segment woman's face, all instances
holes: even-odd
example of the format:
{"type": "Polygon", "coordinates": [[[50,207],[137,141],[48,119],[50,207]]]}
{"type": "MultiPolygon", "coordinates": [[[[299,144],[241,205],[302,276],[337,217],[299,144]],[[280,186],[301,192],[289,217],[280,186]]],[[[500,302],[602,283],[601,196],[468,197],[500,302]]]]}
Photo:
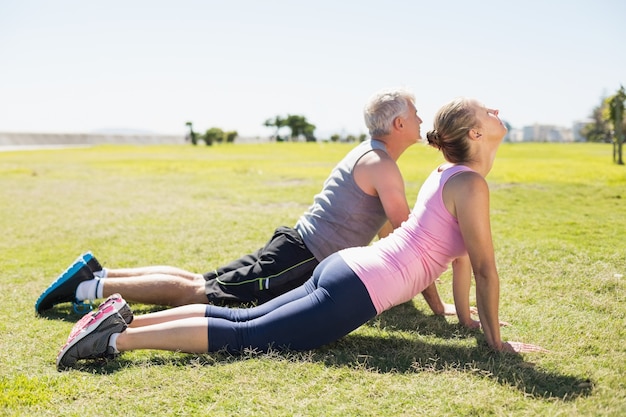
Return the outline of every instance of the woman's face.
{"type": "Polygon", "coordinates": [[[490,138],[495,138],[498,142],[503,139],[507,132],[507,128],[498,116],[499,110],[486,107],[483,104],[476,102],[476,117],[483,135],[485,135],[490,138]]]}

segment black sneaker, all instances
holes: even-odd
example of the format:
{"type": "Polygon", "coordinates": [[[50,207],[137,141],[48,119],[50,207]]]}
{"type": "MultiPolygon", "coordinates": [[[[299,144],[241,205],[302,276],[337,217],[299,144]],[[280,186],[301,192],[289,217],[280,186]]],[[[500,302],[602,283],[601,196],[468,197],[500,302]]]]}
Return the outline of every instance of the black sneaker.
{"type": "Polygon", "coordinates": [[[111,335],[123,332],[128,326],[123,318],[113,304],[109,304],[100,309],[88,314],[87,319],[80,321],[82,325],[81,328],[73,329],[67,341],[60,351],[56,358],[57,369],[60,370],[74,366],[78,360],[85,359],[113,358],[120,353],[116,350],[108,345],[111,335]]]}
{"type": "Polygon", "coordinates": [[[90,251],[85,253],[81,256],[83,260],[87,265],[94,275],[96,275],[103,270],[103,267],[90,251]]]}
{"type": "Polygon", "coordinates": [[[73,302],[75,305],[80,304],[75,297],[76,289],[80,283],[89,280],[94,279],[94,275],[85,261],[80,257],[49,286],[40,296],[37,301],[35,306],[36,312],[40,314],[45,310],[52,308],[56,304],[67,302],[73,302]]]}

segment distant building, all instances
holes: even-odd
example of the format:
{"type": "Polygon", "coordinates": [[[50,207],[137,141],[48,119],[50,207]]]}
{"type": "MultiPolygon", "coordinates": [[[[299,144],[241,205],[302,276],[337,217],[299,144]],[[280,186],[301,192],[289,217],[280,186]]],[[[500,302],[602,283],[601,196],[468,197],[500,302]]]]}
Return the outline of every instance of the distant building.
{"type": "Polygon", "coordinates": [[[535,124],[531,126],[526,126],[522,128],[523,133],[522,135],[523,141],[548,142],[569,142],[573,141],[572,129],[550,125],[545,125],[535,124]]]}
{"type": "Polygon", "coordinates": [[[573,141],[576,142],[586,142],[587,140],[581,133],[582,129],[588,124],[592,122],[591,120],[588,120],[584,121],[575,121],[572,126],[573,141]]]}
{"type": "Polygon", "coordinates": [[[57,146],[61,145],[74,146],[80,146],[100,144],[133,144],[144,145],[167,144],[185,144],[185,135],[134,134],[117,134],[95,133],[37,133],[15,132],[0,132],[0,146],[57,146]]]}
{"type": "Polygon", "coordinates": [[[510,128],[505,137],[504,140],[510,142],[522,142],[523,140],[523,131],[522,129],[510,128]]]}

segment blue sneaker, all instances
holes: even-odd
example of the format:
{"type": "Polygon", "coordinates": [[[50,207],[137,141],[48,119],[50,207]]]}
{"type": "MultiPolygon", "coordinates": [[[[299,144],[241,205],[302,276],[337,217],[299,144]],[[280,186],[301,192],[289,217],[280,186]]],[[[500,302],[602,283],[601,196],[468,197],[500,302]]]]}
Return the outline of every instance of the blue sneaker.
{"type": "MultiPolygon", "coordinates": [[[[45,310],[52,308],[56,304],[67,302],[74,302],[74,309],[78,312],[78,307],[87,305],[76,300],[75,295],[77,287],[80,283],[94,278],[93,272],[81,256],[50,285],[40,296],[37,301],[35,306],[36,312],[40,314],[45,310]]],[[[87,311],[91,310],[90,305],[87,311]]]]}

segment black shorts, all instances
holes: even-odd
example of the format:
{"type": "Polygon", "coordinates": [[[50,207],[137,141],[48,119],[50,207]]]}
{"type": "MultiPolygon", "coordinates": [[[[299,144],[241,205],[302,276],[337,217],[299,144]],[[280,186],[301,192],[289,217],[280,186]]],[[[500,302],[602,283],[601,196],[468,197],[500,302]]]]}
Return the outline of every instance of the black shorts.
{"type": "Polygon", "coordinates": [[[264,247],[229,264],[214,271],[205,273],[205,291],[209,302],[215,304],[251,302],[263,303],[301,285],[311,277],[313,271],[319,262],[306,246],[299,234],[295,229],[283,226],[276,229],[271,239],[264,247]]]}

